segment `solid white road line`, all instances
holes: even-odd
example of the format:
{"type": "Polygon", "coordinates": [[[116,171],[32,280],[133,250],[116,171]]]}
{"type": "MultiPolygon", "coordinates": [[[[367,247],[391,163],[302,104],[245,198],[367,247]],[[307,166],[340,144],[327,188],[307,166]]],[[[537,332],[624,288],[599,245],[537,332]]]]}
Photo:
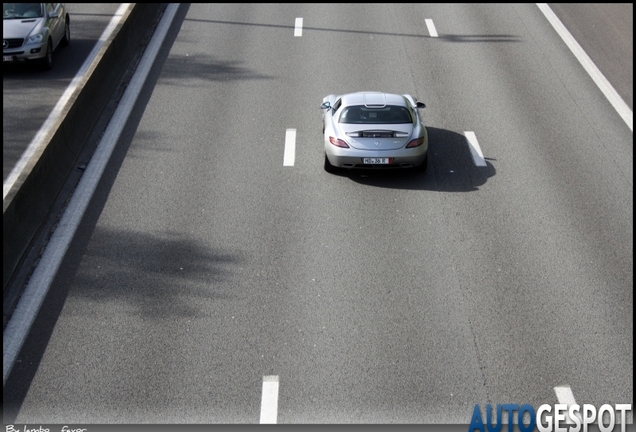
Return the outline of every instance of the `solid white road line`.
{"type": "Polygon", "coordinates": [[[486,167],[487,165],[483,156],[483,154],[477,140],[475,133],[471,131],[465,131],[464,133],[466,137],[469,144],[469,148],[473,159],[476,166],[486,167]]]}
{"type": "MultiPolygon", "coordinates": [[[[576,401],[573,395],[571,388],[568,386],[559,386],[554,388],[555,393],[560,404],[566,404],[568,408],[572,405],[576,404],[576,401]]],[[[574,424],[574,422],[566,412],[566,423],[570,424],[574,424]]],[[[582,420],[580,413],[577,413],[577,417],[582,420]]]]}
{"type": "Polygon", "coordinates": [[[39,159],[46,147],[46,140],[49,136],[50,129],[66,109],[70,102],[71,98],[76,91],[79,91],[78,86],[83,80],[98,53],[103,49],[105,49],[104,45],[118,25],[128,8],[135,5],[125,3],[120,5],[94,47],[57,103],[33,139],[23,153],[3,184],[3,200],[6,198],[8,193],[21,175],[27,165],[33,165],[39,159]]]}
{"type": "Polygon", "coordinates": [[[103,136],[90,161],[56,229],[46,247],[39,264],[34,271],[16,308],[3,333],[3,385],[5,384],[28,333],[40,308],[67,250],[116,145],[118,140],[162,44],[179,6],[178,4],[169,4],[146,49],[129,84],[126,89],[105,131],[103,136]]]}
{"type": "Polygon", "coordinates": [[[609,82],[558,18],[547,4],[538,3],[537,5],[553,27],[597,85],[627,125],[633,132],[633,112],[620,96],[609,82]]]}
{"type": "Polygon", "coordinates": [[[279,383],[279,377],[275,375],[263,376],[262,397],[261,403],[260,424],[276,424],[277,422],[278,399],[279,383]]]}
{"type": "Polygon", "coordinates": [[[295,19],[295,23],[294,36],[296,37],[300,37],[302,36],[303,18],[299,18],[301,17],[295,19]]]}
{"type": "Polygon", "coordinates": [[[283,166],[293,166],[295,162],[295,149],[296,133],[296,129],[287,129],[286,131],[285,140],[284,157],[283,166]]]}
{"type": "Polygon", "coordinates": [[[425,19],[425,22],[430,36],[433,37],[438,37],[438,34],[435,27],[432,19],[425,19]]]}

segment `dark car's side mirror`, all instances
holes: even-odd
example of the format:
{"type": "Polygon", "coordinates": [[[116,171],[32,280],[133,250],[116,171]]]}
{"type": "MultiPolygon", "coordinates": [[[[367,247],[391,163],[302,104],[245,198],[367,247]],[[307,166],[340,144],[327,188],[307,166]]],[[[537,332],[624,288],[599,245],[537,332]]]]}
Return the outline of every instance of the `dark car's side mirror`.
{"type": "Polygon", "coordinates": [[[325,109],[327,110],[331,109],[331,105],[330,102],[325,102],[323,103],[322,103],[320,107],[321,109],[325,109]]]}

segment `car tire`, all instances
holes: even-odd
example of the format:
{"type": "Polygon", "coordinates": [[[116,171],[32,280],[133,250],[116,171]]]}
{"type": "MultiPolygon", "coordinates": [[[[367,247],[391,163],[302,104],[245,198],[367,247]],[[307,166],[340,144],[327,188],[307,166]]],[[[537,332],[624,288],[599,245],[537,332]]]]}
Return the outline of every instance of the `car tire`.
{"type": "Polygon", "coordinates": [[[426,171],[428,167],[428,151],[427,153],[422,164],[420,166],[416,167],[417,171],[421,172],[422,173],[426,172],[426,171]]]}
{"type": "Polygon", "coordinates": [[[47,44],[47,47],[45,55],[42,59],[41,61],[41,65],[44,70],[51,70],[53,66],[53,51],[52,42],[49,40],[47,44]]]}
{"type": "Polygon", "coordinates": [[[70,43],[71,38],[69,18],[67,17],[65,21],[65,32],[63,37],[60,43],[61,43],[62,46],[68,46],[70,43]]]}
{"type": "Polygon", "coordinates": [[[333,166],[328,159],[327,155],[325,153],[324,158],[324,170],[329,173],[332,173],[336,171],[336,167],[333,166]]]}

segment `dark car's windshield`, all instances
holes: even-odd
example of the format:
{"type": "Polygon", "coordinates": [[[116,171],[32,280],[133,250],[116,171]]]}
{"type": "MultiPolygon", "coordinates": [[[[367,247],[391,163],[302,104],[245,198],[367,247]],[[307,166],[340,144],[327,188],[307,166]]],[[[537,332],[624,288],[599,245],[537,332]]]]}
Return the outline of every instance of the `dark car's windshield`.
{"type": "Polygon", "coordinates": [[[392,106],[388,105],[382,107],[350,106],[343,109],[339,119],[339,123],[360,124],[401,124],[413,122],[410,112],[406,107],[398,106],[392,106]]]}
{"type": "Polygon", "coordinates": [[[12,19],[20,19],[37,18],[43,16],[43,9],[41,3],[3,3],[3,20],[12,19]]]}

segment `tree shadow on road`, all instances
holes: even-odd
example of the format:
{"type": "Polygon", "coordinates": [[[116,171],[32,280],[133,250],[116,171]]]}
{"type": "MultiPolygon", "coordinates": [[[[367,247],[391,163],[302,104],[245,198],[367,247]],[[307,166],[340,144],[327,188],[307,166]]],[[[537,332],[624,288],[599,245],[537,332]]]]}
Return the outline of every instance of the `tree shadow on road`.
{"type": "Polygon", "coordinates": [[[74,285],[83,287],[82,291],[71,291],[70,295],[92,302],[117,300],[130,306],[139,314],[149,319],[156,317],[202,317],[207,313],[202,307],[204,301],[230,299],[237,296],[224,282],[232,272],[231,267],[243,261],[239,253],[228,252],[177,233],[168,233],[157,235],[145,232],[131,232],[124,230],[105,229],[98,227],[93,233],[90,246],[85,253],[84,264],[75,277],[74,285]]]}

